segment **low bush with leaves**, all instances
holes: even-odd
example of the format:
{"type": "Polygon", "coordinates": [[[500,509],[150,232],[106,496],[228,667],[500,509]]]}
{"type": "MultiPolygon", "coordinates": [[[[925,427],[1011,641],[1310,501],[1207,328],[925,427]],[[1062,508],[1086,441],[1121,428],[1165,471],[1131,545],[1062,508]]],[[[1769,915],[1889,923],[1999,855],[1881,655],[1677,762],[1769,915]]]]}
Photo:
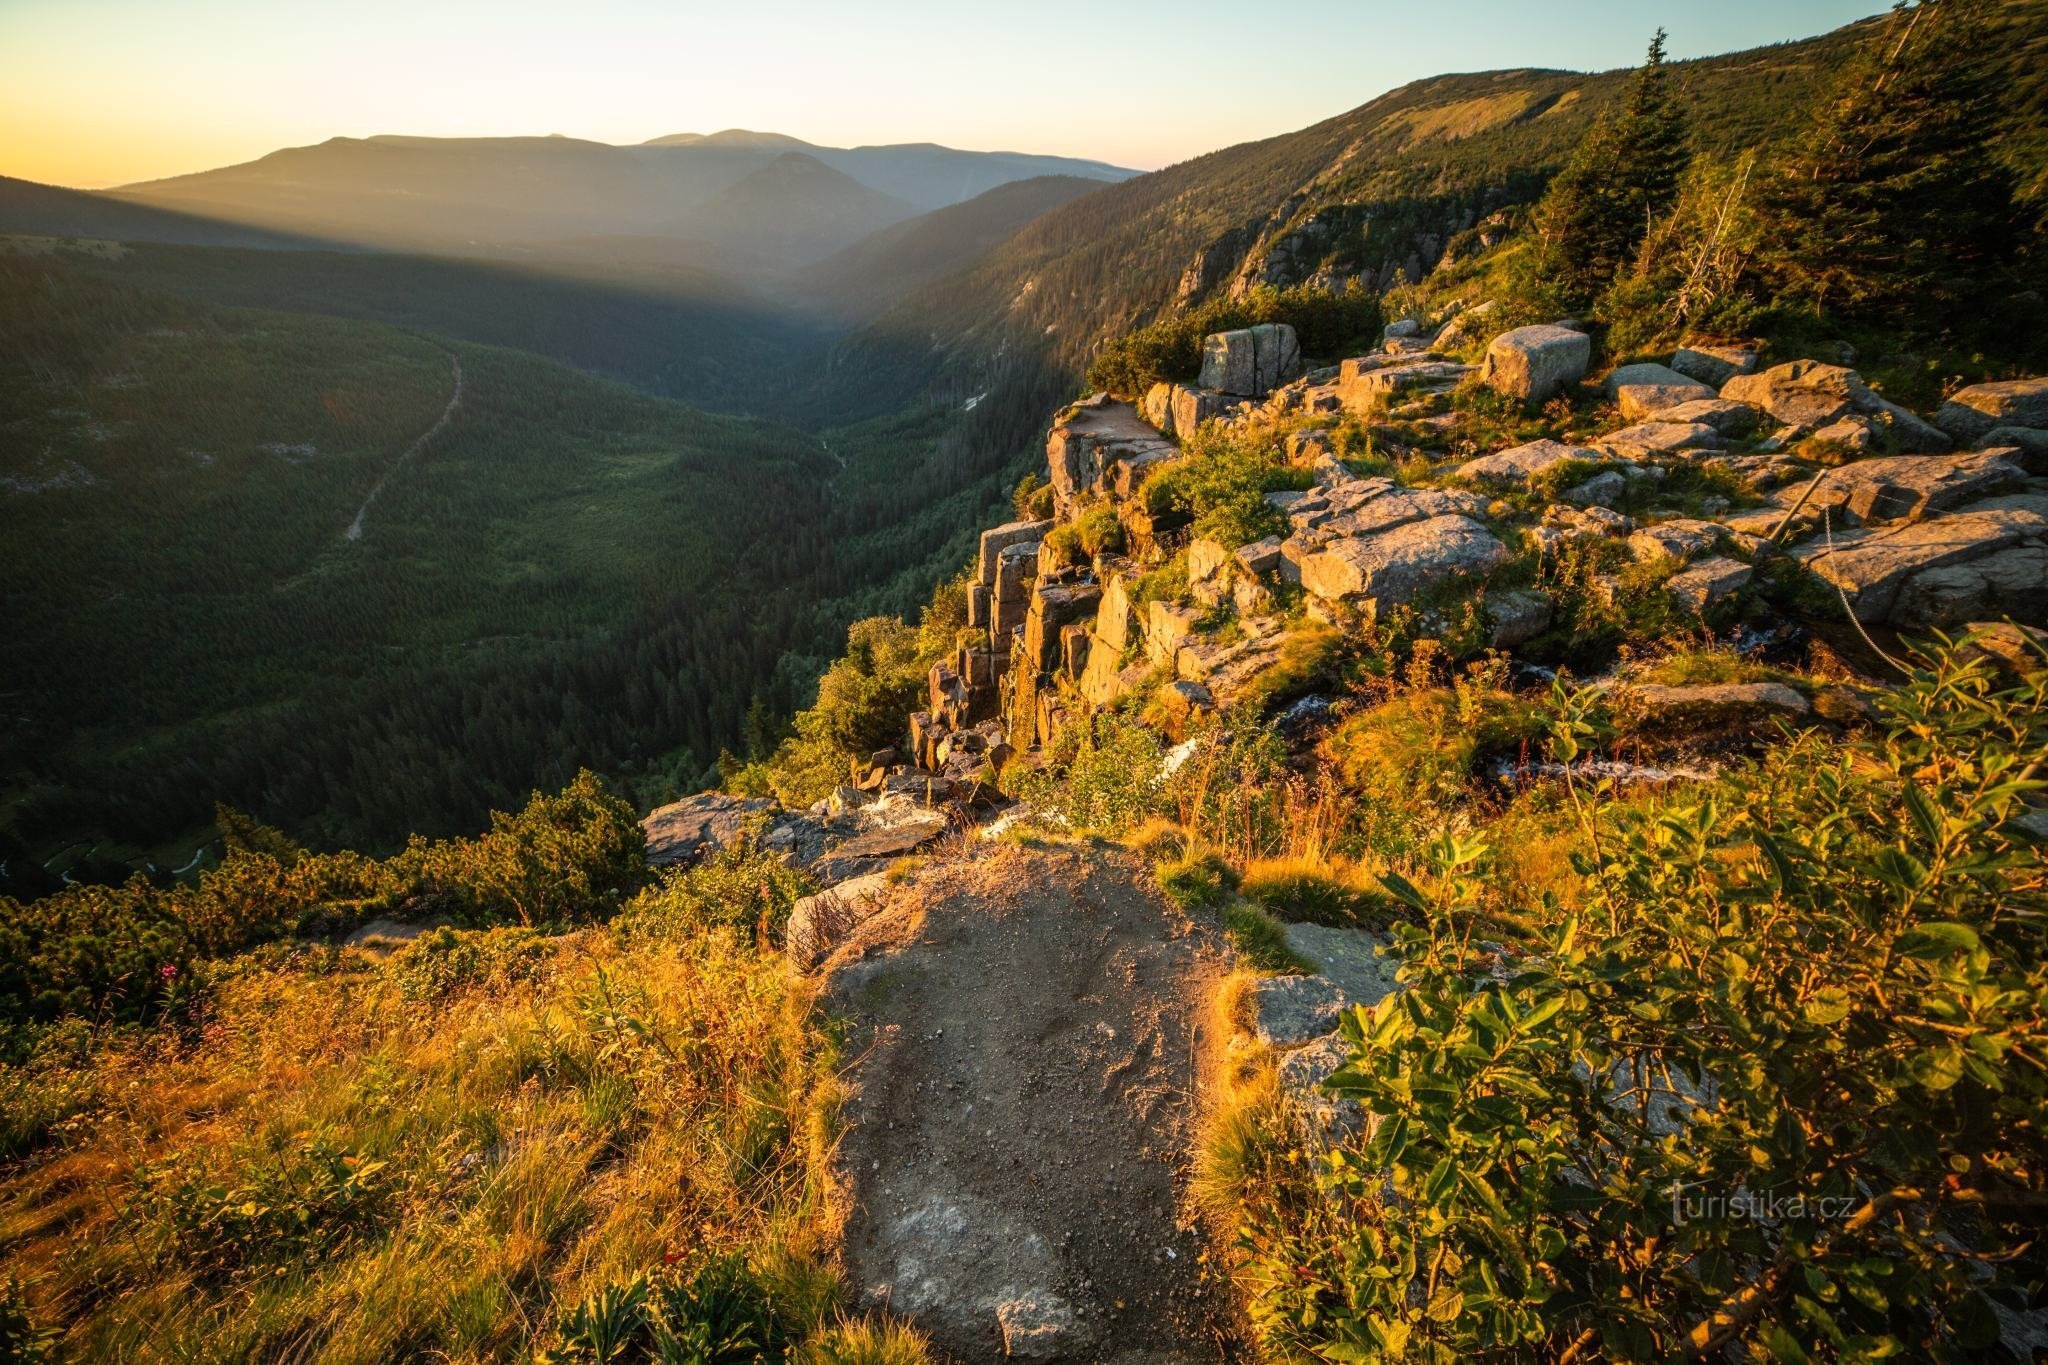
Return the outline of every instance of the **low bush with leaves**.
{"type": "MultiPolygon", "coordinates": [[[[1243,1225],[1257,1326],[1276,1353],[1338,1359],[1841,1359],[1981,1360],[1998,1357],[1998,1310],[2037,1302],[2048,1270],[2037,1233],[2048,1192],[2048,971],[2041,954],[2048,885],[2039,846],[2013,823],[2043,789],[2048,672],[2001,683],[1988,664],[1944,649],[1886,699],[1882,731],[1852,744],[1808,736],[1723,781],[1645,809],[1625,805],[1586,815],[1583,904],[1545,909],[1540,943],[1505,957],[1474,942],[1485,845],[1468,835],[1443,838],[1426,884],[1386,878],[1421,921],[1394,928],[1404,990],[1344,1021],[1352,1055],[1327,1088],[1363,1109],[1365,1130],[1308,1165],[1276,1157],[1251,1181],[1243,1225]]],[[[1572,706],[1553,734],[1555,757],[1569,760],[1583,737],[1572,706]]]]}

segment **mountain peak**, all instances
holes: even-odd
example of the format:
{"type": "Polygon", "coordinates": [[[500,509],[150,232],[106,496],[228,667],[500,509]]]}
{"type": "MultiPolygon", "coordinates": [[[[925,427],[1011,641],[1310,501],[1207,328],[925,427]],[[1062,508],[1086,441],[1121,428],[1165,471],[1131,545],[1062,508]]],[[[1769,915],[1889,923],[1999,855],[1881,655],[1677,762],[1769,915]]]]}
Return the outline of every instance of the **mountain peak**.
{"type": "Polygon", "coordinates": [[[806,149],[815,145],[798,138],[778,133],[732,128],[710,134],[684,133],[671,134],[651,139],[639,145],[653,147],[718,146],[766,149],[771,148],[806,149]]]}

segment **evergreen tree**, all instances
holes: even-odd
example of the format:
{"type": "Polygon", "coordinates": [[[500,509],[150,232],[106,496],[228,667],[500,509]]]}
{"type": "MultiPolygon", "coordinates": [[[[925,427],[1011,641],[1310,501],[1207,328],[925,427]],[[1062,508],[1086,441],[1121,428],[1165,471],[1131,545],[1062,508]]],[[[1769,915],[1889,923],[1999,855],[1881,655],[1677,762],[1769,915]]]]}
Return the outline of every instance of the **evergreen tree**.
{"type": "Polygon", "coordinates": [[[1884,26],[1867,40],[1817,107],[1813,122],[1766,188],[1762,208],[1765,267],[1777,293],[1840,315],[1893,322],[1934,302],[1955,302],[1978,295],[2010,258],[2018,239],[2013,176],[1991,153],[1996,122],[1984,63],[1989,6],[1982,0],[1901,0],[1884,26]]]}
{"type": "Polygon", "coordinates": [[[307,855],[306,851],[280,831],[224,803],[215,804],[215,823],[221,834],[225,852],[267,855],[283,866],[291,866],[307,855]]]}
{"type": "Polygon", "coordinates": [[[1653,220],[1670,206],[1689,156],[1687,124],[1664,59],[1665,31],[1659,28],[1626,98],[1601,112],[1553,181],[1535,212],[1540,277],[1575,303],[1590,300],[1629,263],[1653,220]]]}

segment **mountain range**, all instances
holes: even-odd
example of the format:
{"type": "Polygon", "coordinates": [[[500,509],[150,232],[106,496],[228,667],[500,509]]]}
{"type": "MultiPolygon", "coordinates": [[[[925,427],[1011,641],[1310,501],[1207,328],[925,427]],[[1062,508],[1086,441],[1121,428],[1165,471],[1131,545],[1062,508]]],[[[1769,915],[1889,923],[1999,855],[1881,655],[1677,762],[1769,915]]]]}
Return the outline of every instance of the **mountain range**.
{"type": "Polygon", "coordinates": [[[561,137],[447,138],[396,136],[336,138],[314,146],[283,149],[248,163],[122,187],[104,197],[267,230],[393,249],[551,258],[598,258],[621,248],[638,258],[671,260],[751,275],[772,275],[811,263],[886,226],[964,201],[1013,181],[1058,174],[1107,183],[1136,173],[1098,162],[1000,152],[969,152],[928,144],[829,149],[781,135],[731,130],[706,136],[681,133],[634,147],[561,137]]]}

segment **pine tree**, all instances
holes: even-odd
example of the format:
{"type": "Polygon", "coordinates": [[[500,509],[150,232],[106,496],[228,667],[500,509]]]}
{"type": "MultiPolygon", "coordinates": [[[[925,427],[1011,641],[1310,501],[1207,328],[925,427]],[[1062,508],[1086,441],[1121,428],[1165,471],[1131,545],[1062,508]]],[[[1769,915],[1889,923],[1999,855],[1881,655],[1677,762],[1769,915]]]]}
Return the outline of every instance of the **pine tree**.
{"type": "Polygon", "coordinates": [[[305,850],[277,829],[225,804],[217,802],[215,806],[215,823],[221,834],[225,850],[230,853],[240,852],[270,856],[283,866],[293,865],[306,855],[305,850]]]}
{"type": "Polygon", "coordinates": [[[1665,31],[1659,28],[1626,98],[1601,112],[1551,184],[1535,212],[1540,276],[1573,302],[1589,301],[1629,263],[1653,220],[1671,205],[1689,156],[1687,122],[1664,59],[1665,31]]]}
{"type": "Polygon", "coordinates": [[[1832,314],[1886,322],[1979,295],[2010,259],[2018,240],[2013,174],[1991,155],[1996,123],[1982,58],[1988,46],[1988,5],[1982,0],[1901,0],[1884,26],[1866,41],[1816,108],[1812,126],[1767,185],[1762,203],[1764,266],[1776,293],[1832,314]]]}

